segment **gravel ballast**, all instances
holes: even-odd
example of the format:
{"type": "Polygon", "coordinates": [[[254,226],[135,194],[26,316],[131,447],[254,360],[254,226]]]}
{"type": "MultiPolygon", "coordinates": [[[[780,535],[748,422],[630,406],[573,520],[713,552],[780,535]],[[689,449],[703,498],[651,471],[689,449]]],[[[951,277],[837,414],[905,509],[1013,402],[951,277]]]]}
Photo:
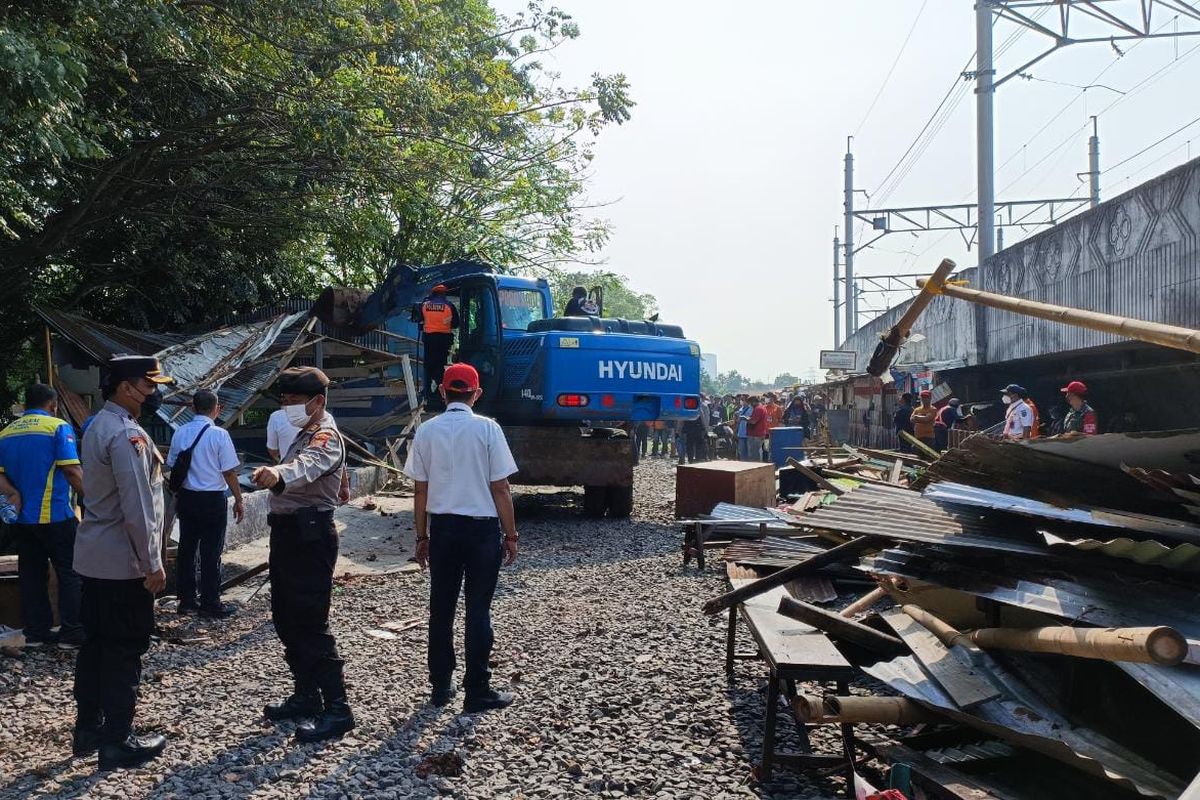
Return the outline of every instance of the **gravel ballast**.
{"type": "MultiPolygon", "coordinates": [[[[446,709],[429,708],[425,661],[426,575],[419,573],[343,578],[335,594],[331,621],[342,653],[358,728],[340,741],[304,746],[292,742],[293,725],[272,726],[262,718],[262,705],[285,696],[291,685],[269,617],[269,586],[247,600],[235,618],[219,622],[181,624],[164,611],[162,622],[184,637],[210,636],[189,644],[155,643],[146,657],[138,727],[161,730],[170,739],[164,755],[144,768],[101,774],[94,759],[71,758],[73,653],[47,649],[0,662],[0,798],[335,798],[737,797],[834,797],[843,780],[780,769],[765,785],[750,779],[761,745],[765,669],[755,662],[739,663],[737,680],[730,685],[723,674],[725,616],[704,617],[698,607],[727,587],[718,558],[702,573],[680,565],[681,534],[671,525],[674,465],[651,459],[638,467],[634,517],[626,521],[589,521],[580,516],[581,492],[517,491],[521,554],[517,565],[503,570],[493,610],[496,633],[494,687],[515,692],[517,702],[507,710],[481,715],[461,715],[461,695],[446,709]]],[[[411,536],[411,501],[389,499],[382,509],[397,514],[397,535],[411,536]]],[[[815,732],[816,746],[836,749],[836,730],[815,732]]],[[[794,747],[794,730],[781,712],[780,741],[794,747]]]]}

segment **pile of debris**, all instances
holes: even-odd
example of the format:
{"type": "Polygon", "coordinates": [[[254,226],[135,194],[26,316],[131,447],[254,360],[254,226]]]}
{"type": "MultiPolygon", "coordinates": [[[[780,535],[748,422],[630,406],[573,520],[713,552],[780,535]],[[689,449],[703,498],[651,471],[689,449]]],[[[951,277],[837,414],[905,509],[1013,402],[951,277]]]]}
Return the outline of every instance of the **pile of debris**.
{"type": "MultiPolygon", "coordinates": [[[[1002,442],[979,436],[937,462],[901,471],[912,485],[810,461],[800,464],[828,484],[778,509],[714,509],[712,528],[728,537],[725,556],[734,591],[706,603],[705,612],[740,611],[750,599],[791,584],[772,617],[754,616],[751,628],[763,651],[765,627],[786,638],[821,631],[856,669],[878,682],[875,697],[789,688],[787,704],[800,725],[886,723],[898,734],[856,743],[852,769],[866,754],[893,765],[879,775],[906,797],[1179,797],[1200,769],[1200,523],[1195,517],[1200,483],[1189,470],[1200,453],[1200,430],[1148,435],[1116,434],[1072,441],[1002,442]],[[873,589],[843,611],[824,606],[853,586],[854,577],[871,580],[873,589]]],[[[876,454],[844,448],[862,472],[882,470],[876,454]]],[[[777,654],[763,653],[775,675],[777,654]]]]}

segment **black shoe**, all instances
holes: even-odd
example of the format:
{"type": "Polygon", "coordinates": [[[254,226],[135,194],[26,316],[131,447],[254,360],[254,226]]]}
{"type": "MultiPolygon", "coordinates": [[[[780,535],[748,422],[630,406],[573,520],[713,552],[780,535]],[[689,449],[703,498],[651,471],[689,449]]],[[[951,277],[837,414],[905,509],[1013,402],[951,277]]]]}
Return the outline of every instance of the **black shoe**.
{"type": "Polygon", "coordinates": [[[201,607],[198,612],[200,617],[208,619],[225,619],[232,616],[236,613],[236,609],[233,605],[223,604],[219,606],[211,608],[207,607],[201,607]]]}
{"type": "Polygon", "coordinates": [[[514,698],[512,694],[504,692],[497,692],[493,690],[489,690],[480,694],[469,696],[465,699],[463,709],[464,713],[476,713],[505,708],[513,702],[514,698]]]}
{"type": "Polygon", "coordinates": [[[309,693],[295,693],[286,699],[283,703],[266,705],[264,713],[269,720],[278,722],[293,719],[318,716],[322,711],[323,707],[320,696],[316,691],[309,693]]]}
{"type": "Polygon", "coordinates": [[[88,756],[97,751],[102,743],[102,727],[98,724],[93,726],[82,726],[77,725],[74,729],[72,741],[72,751],[75,756],[80,757],[88,756]]]}
{"type": "Polygon", "coordinates": [[[181,604],[177,606],[176,613],[179,615],[183,616],[196,614],[199,610],[198,606],[191,604],[181,604]]]}
{"type": "Polygon", "coordinates": [[[436,707],[444,707],[452,700],[456,693],[454,687],[435,687],[431,693],[429,704],[436,707]]]}
{"type": "Polygon", "coordinates": [[[325,710],[311,722],[301,723],[296,729],[295,737],[298,741],[306,743],[317,742],[340,737],[355,727],[355,722],[352,712],[344,699],[329,703],[325,710]]]}
{"type": "Polygon", "coordinates": [[[59,639],[52,631],[48,636],[32,636],[26,635],[24,648],[28,649],[37,649],[55,644],[59,639]]]}
{"type": "Polygon", "coordinates": [[[76,628],[59,634],[57,645],[60,649],[69,650],[75,650],[80,648],[86,641],[86,634],[82,628],[76,628]]]}
{"type": "Polygon", "coordinates": [[[141,736],[131,734],[124,740],[117,743],[105,743],[99,747],[99,770],[104,771],[115,769],[136,767],[158,756],[165,749],[166,740],[162,735],[156,734],[141,736]]]}

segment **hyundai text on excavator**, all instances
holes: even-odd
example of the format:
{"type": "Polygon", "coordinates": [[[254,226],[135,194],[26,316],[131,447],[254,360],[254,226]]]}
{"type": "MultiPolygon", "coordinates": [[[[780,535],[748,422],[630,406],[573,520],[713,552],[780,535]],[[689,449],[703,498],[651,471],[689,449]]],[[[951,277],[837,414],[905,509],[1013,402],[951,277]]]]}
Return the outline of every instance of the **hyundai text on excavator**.
{"type": "Polygon", "coordinates": [[[502,274],[476,262],[458,261],[430,267],[396,266],[374,292],[330,287],[323,292],[313,311],[323,323],[359,334],[379,328],[413,341],[421,337],[417,309],[435,284],[443,284],[460,313],[453,361],[470,363],[479,371],[483,393],[476,410],[496,418],[504,428],[520,471],[512,482],[525,485],[584,486],[584,511],[589,516],[627,517],[632,511],[634,444],[613,426],[627,422],[695,419],[700,407],[700,347],[684,337],[681,327],[648,321],[605,318],[601,316],[555,317],[548,281],[502,274]]]}

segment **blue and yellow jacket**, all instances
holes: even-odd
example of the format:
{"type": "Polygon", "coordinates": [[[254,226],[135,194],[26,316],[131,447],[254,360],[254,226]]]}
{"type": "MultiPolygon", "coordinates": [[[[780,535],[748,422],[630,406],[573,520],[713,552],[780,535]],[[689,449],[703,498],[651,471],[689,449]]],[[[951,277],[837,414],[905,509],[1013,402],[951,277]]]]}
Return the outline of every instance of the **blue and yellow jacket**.
{"type": "Polygon", "coordinates": [[[75,518],[72,490],[61,467],[80,464],[75,433],[70,423],[41,410],[31,410],[0,432],[0,470],[21,494],[21,511],[17,521],[21,524],[44,524],[75,518]]]}

